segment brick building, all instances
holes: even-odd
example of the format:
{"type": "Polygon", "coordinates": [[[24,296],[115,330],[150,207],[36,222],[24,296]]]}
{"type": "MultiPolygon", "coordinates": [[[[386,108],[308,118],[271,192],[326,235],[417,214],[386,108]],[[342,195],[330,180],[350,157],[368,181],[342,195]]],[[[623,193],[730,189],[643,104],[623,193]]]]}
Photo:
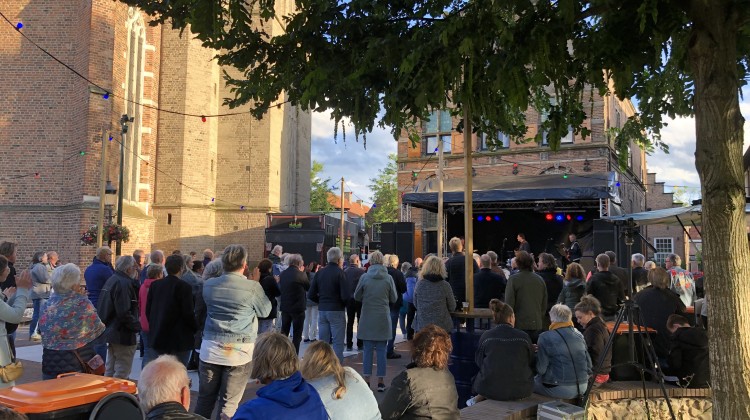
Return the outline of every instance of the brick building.
{"type": "MultiPolygon", "coordinates": [[[[135,8],[109,0],[46,2],[0,0],[0,9],[12,22],[23,22],[23,33],[109,93],[108,99],[87,82],[42,53],[4,22],[0,27],[0,70],[0,97],[3,103],[0,119],[0,240],[18,241],[20,266],[37,250],[57,249],[63,261],[88,264],[95,248],[79,244],[81,233],[97,221],[102,141],[109,141],[107,175],[117,187],[120,164],[120,116],[126,114],[134,118],[125,138],[123,223],[131,230],[131,240],[123,245],[123,254],[138,248],[189,251],[223,247],[231,243],[247,244],[252,260],[262,257],[265,213],[309,211],[310,115],[282,102],[259,121],[239,109],[231,110],[222,105],[223,99],[232,95],[223,83],[223,70],[212,60],[214,52],[204,48],[186,30],[183,35],[167,26],[151,26],[147,17],[135,8]],[[203,119],[199,116],[237,112],[243,114],[203,119]]],[[[277,22],[271,21],[267,31],[281,31],[277,22]]],[[[294,6],[289,2],[277,2],[279,10],[294,6]]]]}
{"type": "MultiPolygon", "coordinates": [[[[680,225],[671,224],[669,225],[649,225],[641,228],[643,236],[647,238],[649,242],[658,252],[651,249],[644,249],[643,255],[663,267],[667,255],[671,253],[678,254],[686,265],[691,255],[695,255],[695,249],[691,250],[689,241],[680,225]]],[[[647,173],[647,179],[648,189],[646,197],[646,210],[654,210],[675,207],[681,207],[684,203],[675,203],[673,193],[664,191],[664,183],[656,181],[656,173],[647,173]]],[[[694,232],[693,243],[700,244],[700,236],[694,232]]],[[[686,226],[688,232],[692,231],[692,226],[686,226]]]]}
{"type": "MultiPolygon", "coordinates": [[[[584,139],[570,132],[562,141],[558,151],[552,151],[545,143],[512,139],[502,133],[495,134],[497,146],[491,147],[485,134],[472,134],[471,139],[474,194],[474,244],[477,251],[509,251],[517,247],[516,234],[525,232],[534,252],[560,250],[560,244],[566,241],[568,233],[576,232],[587,256],[593,253],[594,220],[602,216],[644,211],[646,206],[645,171],[645,152],[635,144],[631,144],[626,168],[622,169],[618,163],[618,154],[609,135],[611,128],[621,127],[634,112],[633,104],[610,96],[602,97],[594,92],[594,98],[584,97],[584,103],[591,103],[593,112],[583,125],[591,130],[591,135],[584,139]]],[[[414,147],[404,133],[398,140],[398,183],[404,208],[402,220],[415,222],[415,254],[420,255],[436,251],[436,201],[437,138],[444,140],[444,167],[446,238],[463,235],[463,191],[465,167],[463,134],[452,130],[460,120],[445,110],[432,111],[430,120],[422,123],[422,142],[414,147]]],[[[527,131],[525,138],[534,138],[546,116],[533,108],[526,111],[527,131]]]]}

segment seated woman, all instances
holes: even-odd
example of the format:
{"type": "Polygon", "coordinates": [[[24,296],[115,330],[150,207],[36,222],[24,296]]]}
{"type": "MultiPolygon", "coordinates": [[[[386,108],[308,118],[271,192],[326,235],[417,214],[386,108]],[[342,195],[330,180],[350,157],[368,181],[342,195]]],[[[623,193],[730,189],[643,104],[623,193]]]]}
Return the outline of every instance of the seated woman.
{"type": "Polygon", "coordinates": [[[43,353],[42,358],[42,367],[43,379],[52,379],[63,373],[72,372],[85,372],[83,364],[95,357],[94,345],[98,343],[105,329],[104,325],[97,314],[96,310],[80,287],[81,279],[81,271],[75,264],[69,263],[55,269],[52,274],[51,281],[53,291],[39,320],[39,329],[42,336],[43,353]]]}
{"type": "Polygon", "coordinates": [[[534,351],[530,337],[523,331],[515,329],[515,315],[511,307],[497,299],[492,299],[489,304],[496,327],[482,334],[476,353],[475,360],[480,369],[474,380],[473,389],[478,395],[466,402],[469,406],[485,399],[505,401],[522,399],[531,395],[533,391],[534,375],[534,351]]]}
{"type": "Polygon", "coordinates": [[[273,332],[267,332],[259,336],[256,341],[252,356],[252,369],[249,377],[259,380],[264,386],[257,391],[257,398],[249,401],[240,406],[232,418],[233,420],[270,419],[310,419],[328,420],[328,415],[320,397],[314,387],[306,382],[298,370],[299,363],[296,350],[290,339],[281,334],[273,332]]]}
{"type": "MultiPolygon", "coordinates": [[[[575,315],[580,325],[584,327],[583,334],[591,361],[596,366],[599,362],[600,358],[603,353],[610,336],[605,323],[601,317],[601,307],[599,301],[594,297],[590,295],[585,295],[575,307],[575,315]]],[[[611,370],[612,348],[610,347],[602,362],[601,369],[595,373],[595,384],[601,384],[609,381],[609,374],[611,370]]]]}
{"type": "Polygon", "coordinates": [[[323,341],[316,341],[308,346],[301,364],[301,374],[317,391],[329,415],[332,420],[345,419],[381,419],[377,401],[369,387],[358,373],[350,367],[342,367],[331,346],[323,341]]]}
{"type": "Polygon", "coordinates": [[[459,419],[459,412],[457,408],[458,397],[454,377],[448,370],[448,359],[452,349],[451,339],[448,333],[438,326],[431,324],[420,329],[416,334],[412,343],[412,361],[403,372],[394,378],[383,399],[380,404],[380,409],[383,419],[411,419],[422,418],[445,419],[459,419]]]}
{"type": "Polygon", "coordinates": [[[535,379],[534,392],[539,394],[556,398],[572,399],[585,393],[592,366],[584,337],[573,327],[571,310],[565,305],[557,304],[551,308],[550,313],[551,324],[548,331],[543,333],[539,336],[536,368],[538,374],[535,379]]]}

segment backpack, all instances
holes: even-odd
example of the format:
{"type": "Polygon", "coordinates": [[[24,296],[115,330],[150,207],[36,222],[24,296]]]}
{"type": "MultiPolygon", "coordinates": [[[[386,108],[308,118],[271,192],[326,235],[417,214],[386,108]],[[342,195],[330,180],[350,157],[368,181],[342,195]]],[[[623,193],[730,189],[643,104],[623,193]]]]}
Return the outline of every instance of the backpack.
{"type": "Polygon", "coordinates": [[[670,269],[669,272],[671,280],[670,289],[679,295],[680,298],[686,307],[693,306],[696,296],[695,283],[692,275],[689,271],[670,269]]]}

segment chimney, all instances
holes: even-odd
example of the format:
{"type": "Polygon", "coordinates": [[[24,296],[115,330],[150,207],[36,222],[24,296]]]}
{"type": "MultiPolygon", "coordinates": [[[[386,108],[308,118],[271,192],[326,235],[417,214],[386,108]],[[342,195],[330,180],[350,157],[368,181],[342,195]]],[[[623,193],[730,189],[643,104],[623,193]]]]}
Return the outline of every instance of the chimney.
{"type": "Polygon", "coordinates": [[[357,204],[362,205],[363,203],[364,202],[360,199],[359,198],[356,202],[357,204]]]}
{"type": "Polygon", "coordinates": [[[347,201],[351,201],[351,192],[344,192],[344,200],[347,201]]]}

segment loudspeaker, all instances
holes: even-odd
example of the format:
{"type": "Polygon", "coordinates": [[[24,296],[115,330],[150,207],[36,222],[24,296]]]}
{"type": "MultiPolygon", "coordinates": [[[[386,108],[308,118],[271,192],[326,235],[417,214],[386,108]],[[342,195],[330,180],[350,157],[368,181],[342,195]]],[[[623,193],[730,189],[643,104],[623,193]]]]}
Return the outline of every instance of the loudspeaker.
{"type": "Polygon", "coordinates": [[[400,262],[411,262],[414,257],[414,223],[408,222],[400,222],[396,223],[381,223],[381,245],[380,250],[385,254],[394,254],[398,256],[400,262]]]}
{"type": "Polygon", "coordinates": [[[598,219],[593,221],[593,244],[594,258],[597,255],[609,250],[616,252],[618,251],[617,244],[617,232],[613,223],[603,220],[598,219]]]}

